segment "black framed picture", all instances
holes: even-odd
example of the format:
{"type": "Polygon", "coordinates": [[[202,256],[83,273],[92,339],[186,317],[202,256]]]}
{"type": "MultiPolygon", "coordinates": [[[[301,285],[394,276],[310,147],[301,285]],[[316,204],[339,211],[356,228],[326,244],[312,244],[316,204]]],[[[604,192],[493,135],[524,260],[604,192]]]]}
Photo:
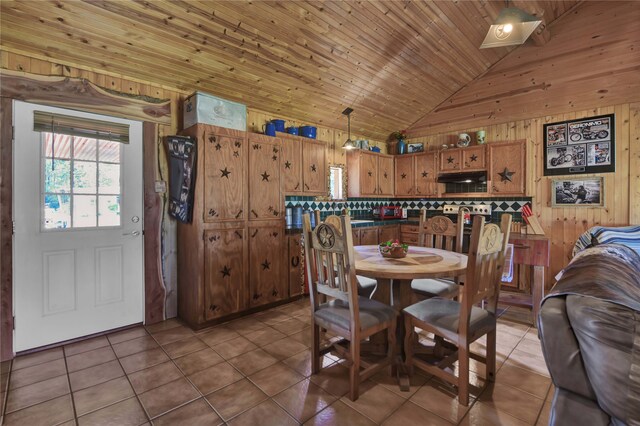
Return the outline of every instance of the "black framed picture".
{"type": "Polygon", "coordinates": [[[544,124],[544,160],[545,164],[544,171],[544,176],[615,172],[615,119],[614,114],[605,115],[548,124],[544,124]]]}
{"type": "Polygon", "coordinates": [[[568,178],[552,179],[551,189],[552,207],[604,207],[604,177],[593,178],[574,179],[568,178]]]}

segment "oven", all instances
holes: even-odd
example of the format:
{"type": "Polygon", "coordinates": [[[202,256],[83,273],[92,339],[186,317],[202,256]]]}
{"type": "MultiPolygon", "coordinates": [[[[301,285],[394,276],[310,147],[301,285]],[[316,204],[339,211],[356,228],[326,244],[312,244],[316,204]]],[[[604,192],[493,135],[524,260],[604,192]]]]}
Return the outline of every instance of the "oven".
{"type": "Polygon", "coordinates": [[[450,204],[444,204],[442,213],[455,223],[458,221],[458,214],[461,209],[465,210],[464,220],[463,243],[463,253],[468,253],[472,228],[473,217],[477,215],[481,215],[485,216],[485,221],[490,223],[492,210],[490,204],[456,204],[458,205],[450,204]]]}

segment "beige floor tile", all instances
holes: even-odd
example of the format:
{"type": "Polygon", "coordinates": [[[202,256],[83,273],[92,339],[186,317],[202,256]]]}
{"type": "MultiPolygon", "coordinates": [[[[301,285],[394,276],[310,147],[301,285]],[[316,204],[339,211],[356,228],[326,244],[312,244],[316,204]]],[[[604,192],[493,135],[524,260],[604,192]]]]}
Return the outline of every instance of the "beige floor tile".
{"type": "Polygon", "coordinates": [[[153,422],[154,426],[173,426],[177,425],[200,426],[214,426],[222,424],[222,420],[205,400],[201,398],[187,404],[157,418],[153,422]]]}
{"type": "MultiPolygon", "coordinates": [[[[312,374],[311,355],[311,351],[307,349],[292,356],[283,360],[283,363],[306,377],[310,376],[312,374]]],[[[333,364],[336,361],[331,357],[326,355],[322,357],[321,369],[326,368],[333,364]]]]}
{"type": "Polygon", "coordinates": [[[153,334],[183,325],[183,324],[178,318],[172,318],[167,320],[156,323],[145,327],[149,333],[153,334]]]}
{"type": "Polygon", "coordinates": [[[544,400],[512,387],[495,383],[493,386],[485,390],[480,397],[479,401],[490,406],[498,411],[507,413],[530,424],[534,423],[543,404],[544,400]]]}
{"type": "Polygon", "coordinates": [[[8,413],[53,399],[69,393],[68,377],[64,376],[59,376],[54,378],[43,381],[11,390],[7,395],[6,408],[6,413],[8,413]]]}
{"type": "Polygon", "coordinates": [[[141,425],[147,421],[147,417],[142,407],[136,398],[130,398],[125,400],[85,415],[78,418],[78,422],[79,426],[100,426],[104,425],[133,426],[141,425]]]}
{"type": "Polygon", "coordinates": [[[552,404],[550,401],[546,401],[548,402],[545,402],[540,413],[536,423],[536,426],[545,426],[549,425],[550,416],[551,412],[552,404]]]}
{"type": "Polygon", "coordinates": [[[248,340],[259,346],[265,346],[285,338],[286,335],[270,327],[266,327],[266,328],[250,333],[245,336],[248,340]]]}
{"type": "Polygon", "coordinates": [[[269,397],[251,382],[247,379],[243,379],[234,383],[208,395],[206,397],[211,404],[223,418],[227,421],[239,414],[257,405],[269,397]]]}
{"type": "Polygon", "coordinates": [[[241,336],[238,333],[232,329],[225,326],[218,326],[204,333],[198,333],[198,337],[206,344],[212,347],[216,345],[241,336]]]}
{"type": "Polygon", "coordinates": [[[181,371],[170,361],[130,374],[128,377],[134,390],[138,395],[147,391],[183,377],[181,371]]]}
{"type": "Polygon", "coordinates": [[[300,342],[308,348],[312,347],[311,346],[312,340],[312,332],[311,327],[306,328],[300,332],[290,335],[288,339],[293,340],[300,342]]]}
{"type": "Polygon", "coordinates": [[[497,323],[497,328],[498,332],[505,332],[511,334],[515,336],[522,337],[526,334],[531,327],[528,325],[523,324],[511,321],[499,319],[497,323]]]}
{"type": "Polygon", "coordinates": [[[282,360],[290,357],[300,352],[307,350],[307,348],[303,343],[287,338],[270,344],[262,347],[262,349],[277,359],[282,360]]]}
{"type": "Polygon", "coordinates": [[[173,359],[207,348],[207,345],[201,340],[195,336],[186,339],[164,345],[163,346],[164,351],[173,359]]]}
{"type": "Polygon", "coordinates": [[[113,344],[112,347],[118,358],[122,358],[131,355],[141,352],[154,349],[158,347],[158,345],[154,339],[149,335],[145,335],[145,336],[121,342],[122,343],[113,344]]]}
{"type": "Polygon", "coordinates": [[[401,391],[399,385],[396,375],[391,375],[391,367],[387,367],[372,377],[372,380],[398,395],[404,398],[410,398],[421,386],[425,384],[428,379],[423,375],[416,372],[410,378],[410,387],[409,391],[401,391]]]}
{"type": "Polygon", "coordinates": [[[69,379],[72,391],[76,391],[100,384],[125,375],[117,359],[109,362],[85,369],[69,374],[69,379]]]}
{"type": "MultiPolygon", "coordinates": [[[[461,420],[468,410],[469,406],[464,406],[458,402],[457,393],[457,389],[434,379],[431,379],[410,398],[410,401],[435,414],[451,422],[456,423],[461,420]]],[[[473,395],[470,395],[470,405],[473,401],[473,395]]]]}
{"type": "Polygon", "coordinates": [[[228,323],[224,324],[224,326],[230,329],[235,331],[241,335],[245,335],[251,332],[259,330],[268,326],[263,323],[252,318],[242,318],[228,323]]]}
{"type": "Polygon", "coordinates": [[[496,379],[496,382],[504,385],[508,385],[532,394],[542,399],[546,398],[551,384],[550,378],[533,372],[529,370],[524,369],[510,365],[504,365],[498,372],[496,379]]]}
{"type": "MultiPolygon", "coordinates": [[[[24,368],[40,364],[54,360],[64,358],[63,348],[54,348],[52,349],[46,350],[26,355],[22,355],[17,357],[13,360],[12,371],[15,371],[24,368]]],[[[4,369],[9,367],[10,363],[2,363],[3,367],[3,374],[7,372],[4,369]]]]}
{"type": "Polygon", "coordinates": [[[471,408],[460,424],[460,426],[483,426],[487,425],[506,426],[524,426],[529,424],[504,412],[498,411],[493,407],[478,401],[471,408]]]}
{"type": "Polygon", "coordinates": [[[124,342],[125,341],[147,336],[148,334],[144,327],[139,326],[114,333],[107,335],[107,337],[112,345],[124,342]]]}
{"type": "Polygon", "coordinates": [[[270,355],[262,349],[257,349],[239,356],[228,361],[245,375],[250,375],[267,367],[276,363],[277,359],[270,355]]]}
{"type": "Polygon", "coordinates": [[[87,368],[114,360],[116,357],[110,346],[100,348],[80,353],[66,358],[67,368],[70,373],[76,371],[87,368]]]}
{"type": "Polygon", "coordinates": [[[303,424],[306,426],[308,425],[319,426],[372,426],[376,424],[352,408],[338,400],[303,424]]]}
{"type": "Polygon", "coordinates": [[[105,336],[100,336],[98,337],[92,338],[84,340],[64,346],[65,357],[68,357],[92,350],[104,347],[109,346],[109,342],[105,336]]]}
{"type": "Polygon", "coordinates": [[[159,348],[150,350],[134,354],[120,359],[123,368],[126,374],[130,374],[137,371],[157,365],[164,362],[169,361],[169,359],[165,353],[159,348]]]}
{"type": "Polygon", "coordinates": [[[268,325],[273,325],[279,322],[281,322],[291,318],[290,316],[280,311],[275,309],[271,309],[271,310],[260,312],[254,315],[256,319],[268,325]]]}
{"type": "Polygon", "coordinates": [[[227,362],[222,362],[198,372],[188,377],[189,379],[203,395],[210,393],[242,379],[245,377],[230,364],[227,362]]]}
{"type": "Polygon", "coordinates": [[[390,415],[404,403],[405,399],[397,395],[376,382],[370,380],[360,384],[359,397],[355,402],[348,398],[348,394],[342,397],[340,401],[348,405],[369,418],[376,423],[380,423],[390,415]]]}
{"type": "Polygon", "coordinates": [[[347,393],[350,387],[349,378],[349,369],[337,363],[336,363],[327,368],[321,369],[319,373],[309,377],[312,382],[335,396],[341,397],[347,393]]]}
{"type": "Polygon", "coordinates": [[[434,414],[409,401],[407,401],[381,424],[387,426],[405,426],[418,425],[441,426],[450,426],[454,424],[449,422],[434,414]]]}
{"type": "Polygon", "coordinates": [[[294,334],[303,330],[309,326],[307,324],[295,318],[291,318],[277,323],[271,326],[276,330],[286,335],[294,334]]]}
{"type": "Polygon", "coordinates": [[[546,396],[545,400],[548,401],[552,401],[554,397],[555,393],[555,386],[552,384],[546,396]]]}
{"type": "Polygon", "coordinates": [[[4,417],[3,426],[18,426],[31,425],[58,424],[73,419],[74,415],[72,403],[70,395],[65,395],[60,397],[8,414],[4,417]]]}
{"type": "Polygon", "coordinates": [[[10,389],[21,387],[66,374],[67,373],[64,359],[58,359],[18,370],[11,372],[10,389]]]}
{"type": "Polygon", "coordinates": [[[168,330],[161,331],[153,334],[153,338],[161,345],[163,345],[188,338],[194,335],[190,328],[180,325],[180,326],[172,328],[168,330]]]}
{"type": "Polygon", "coordinates": [[[224,361],[223,358],[210,348],[207,348],[173,360],[185,375],[190,375],[199,371],[200,371],[224,361]]]}
{"type": "Polygon", "coordinates": [[[139,395],[139,399],[148,415],[152,419],[178,407],[186,403],[199,398],[200,396],[196,389],[184,378],[179,379],[139,395]]]}
{"type": "Polygon", "coordinates": [[[293,303],[286,304],[281,306],[275,309],[281,312],[292,317],[296,317],[302,315],[310,313],[310,302],[306,301],[303,307],[299,304],[293,303]]]}
{"type": "Polygon", "coordinates": [[[238,337],[233,339],[232,339],[216,345],[212,347],[217,353],[227,360],[235,357],[250,351],[258,348],[255,344],[243,337],[238,337]]]}
{"type": "Polygon", "coordinates": [[[282,407],[297,420],[302,423],[314,416],[319,412],[334,402],[337,398],[324,390],[307,379],[300,382],[274,396],[272,399],[282,407]]]}
{"type": "Polygon", "coordinates": [[[129,383],[126,377],[120,377],[107,382],[78,391],[73,394],[77,416],[80,416],[129,398],[135,396],[134,392],[129,383]]]}
{"type": "Polygon", "coordinates": [[[268,400],[248,410],[234,418],[229,423],[229,425],[236,426],[254,426],[258,425],[263,426],[288,426],[299,425],[293,418],[274,402],[270,400],[268,400]]]}
{"type": "Polygon", "coordinates": [[[505,365],[510,365],[526,369],[548,377],[549,377],[549,374],[544,358],[540,356],[536,356],[529,353],[514,349],[507,360],[506,359],[505,365]]]}
{"type": "Polygon", "coordinates": [[[521,340],[519,344],[515,348],[519,350],[530,354],[539,357],[543,357],[542,347],[540,342],[525,338],[521,340]]]}
{"type": "Polygon", "coordinates": [[[266,368],[248,377],[256,385],[268,395],[272,396],[291,386],[296,383],[300,382],[305,377],[280,362],[266,368]]]}

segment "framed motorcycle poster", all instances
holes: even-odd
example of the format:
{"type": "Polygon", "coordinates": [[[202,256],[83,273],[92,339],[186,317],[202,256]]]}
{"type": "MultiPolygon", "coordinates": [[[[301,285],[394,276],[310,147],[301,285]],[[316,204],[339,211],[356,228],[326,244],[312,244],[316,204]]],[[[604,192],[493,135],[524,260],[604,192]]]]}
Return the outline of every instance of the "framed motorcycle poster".
{"type": "Polygon", "coordinates": [[[604,177],[595,177],[597,178],[571,179],[552,179],[551,190],[551,201],[552,207],[604,207],[604,198],[603,185],[604,177]]]}
{"type": "Polygon", "coordinates": [[[544,160],[545,164],[544,171],[544,176],[559,175],[571,175],[578,174],[615,172],[615,119],[614,114],[605,115],[544,125],[544,160]]]}

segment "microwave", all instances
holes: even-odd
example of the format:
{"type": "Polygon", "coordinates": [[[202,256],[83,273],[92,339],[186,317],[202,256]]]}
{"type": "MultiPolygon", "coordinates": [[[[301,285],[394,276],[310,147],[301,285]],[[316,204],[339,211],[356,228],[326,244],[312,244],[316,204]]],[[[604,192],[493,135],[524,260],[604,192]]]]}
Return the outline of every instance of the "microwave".
{"type": "Polygon", "coordinates": [[[395,206],[381,206],[377,212],[374,212],[374,216],[376,216],[383,220],[386,219],[400,219],[407,218],[407,209],[395,206]]]}

